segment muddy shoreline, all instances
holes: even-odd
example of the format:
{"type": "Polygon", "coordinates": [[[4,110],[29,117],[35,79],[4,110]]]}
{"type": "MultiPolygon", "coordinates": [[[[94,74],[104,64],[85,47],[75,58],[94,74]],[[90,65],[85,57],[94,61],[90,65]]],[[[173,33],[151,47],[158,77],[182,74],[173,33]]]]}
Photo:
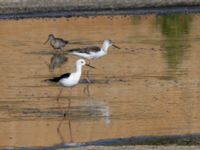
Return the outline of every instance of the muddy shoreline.
{"type": "MultiPolygon", "coordinates": [[[[162,136],[146,136],[134,137],[126,138],[108,139],[93,141],[88,142],[84,143],[69,143],[55,145],[51,147],[36,147],[39,149],[75,149],[80,150],[99,149],[105,150],[110,149],[108,150],[117,149],[126,149],[124,150],[133,149],[138,149],[136,148],[143,149],[170,149],[177,149],[181,148],[190,149],[195,149],[199,148],[199,144],[200,138],[199,134],[194,134],[192,135],[182,135],[162,136]]],[[[33,148],[26,148],[31,150],[33,148]]]]}
{"type": "Polygon", "coordinates": [[[84,0],[80,1],[76,0],[66,0],[52,1],[50,2],[46,0],[38,0],[40,1],[32,0],[25,0],[21,1],[17,0],[12,1],[8,0],[0,0],[0,18],[3,19],[13,19],[11,18],[17,19],[24,18],[47,17],[61,17],[84,16],[107,15],[117,15],[140,14],[145,14],[154,13],[158,14],[175,13],[195,13],[200,12],[200,1],[192,0],[181,0],[177,1],[173,0],[168,1],[156,0],[149,1],[147,0],[128,0],[124,1],[120,0],[114,0],[116,1],[110,0],[107,1],[103,0],[94,1],[84,0]]]}
{"type": "Polygon", "coordinates": [[[77,11],[100,10],[111,9],[109,10],[126,9],[141,8],[146,7],[144,8],[159,7],[182,6],[195,6],[200,5],[200,1],[198,0],[170,0],[166,1],[160,0],[150,0],[152,1],[144,0],[99,0],[95,1],[87,0],[80,0],[82,1],[76,0],[59,0],[55,1],[41,0],[22,0],[24,1],[18,0],[0,0],[0,13],[17,13],[38,12],[59,11],[77,11]]]}
{"type": "Polygon", "coordinates": [[[178,146],[172,145],[174,146],[124,146],[116,147],[112,146],[108,147],[102,146],[94,147],[94,146],[79,148],[72,148],[72,149],[70,148],[69,150],[75,149],[76,150],[90,150],[94,149],[103,150],[196,150],[200,148],[197,146],[178,146]]]}
{"type": "Polygon", "coordinates": [[[155,14],[159,15],[177,13],[199,13],[200,11],[200,6],[171,6],[167,7],[154,7],[148,8],[144,7],[140,8],[134,8],[114,9],[113,10],[107,9],[101,9],[81,10],[76,10],[66,11],[60,10],[41,12],[43,11],[24,12],[18,12],[18,10],[17,9],[15,13],[1,13],[0,15],[0,19],[16,19],[35,18],[56,18],[63,17],[67,18],[76,17],[86,17],[102,15],[138,15],[155,14]]]}

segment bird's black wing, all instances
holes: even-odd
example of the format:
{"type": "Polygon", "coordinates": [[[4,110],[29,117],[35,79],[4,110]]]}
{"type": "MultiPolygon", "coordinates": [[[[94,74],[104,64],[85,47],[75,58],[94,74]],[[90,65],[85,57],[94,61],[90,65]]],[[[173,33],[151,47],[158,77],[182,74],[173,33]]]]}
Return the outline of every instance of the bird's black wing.
{"type": "Polygon", "coordinates": [[[80,48],[70,49],[69,52],[76,52],[81,53],[85,53],[89,54],[91,52],[96,52],[100,51],[100,47],[95,46],[91,46],[91,47],[80,48]]]}
{"type": "Polygon", "coordinates": [[[69,77],[71,73],[66,73],[58,77],[56,77],[49,79],[45,80],[45,81],[58,82],[63,78],[68,78],[69,77]]]}

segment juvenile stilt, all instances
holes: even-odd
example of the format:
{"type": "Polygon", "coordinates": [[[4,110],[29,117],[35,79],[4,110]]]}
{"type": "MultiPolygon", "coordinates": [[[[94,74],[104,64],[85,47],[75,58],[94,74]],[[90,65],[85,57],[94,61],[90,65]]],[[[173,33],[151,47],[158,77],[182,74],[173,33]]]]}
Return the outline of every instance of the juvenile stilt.
{"type": "Polygon", "coordinates": [[[108,52],[108,48],[111,46],[116,47],[114,48],[120,49],[119,47],[114,44],[113,43],[111,40],[104,40],[102,47],[97,46],[93,46],[81,48],[77,48],[68,50],[69,51],[69,55],[70,54],[82,57],[82,58],[91,59],[96,59],[101,57],[107,54],[108,52]]]}

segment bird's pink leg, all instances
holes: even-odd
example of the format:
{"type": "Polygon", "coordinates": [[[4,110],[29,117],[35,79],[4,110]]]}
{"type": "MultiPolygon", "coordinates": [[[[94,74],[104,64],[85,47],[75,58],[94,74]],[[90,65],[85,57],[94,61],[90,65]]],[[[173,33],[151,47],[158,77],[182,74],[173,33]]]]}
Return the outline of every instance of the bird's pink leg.
{"type": "Polygon", "coordinates": [[[59,101],[61,94],[63,90],[63,89],[62,87],[57,97],[57,101],[59,101]]]}

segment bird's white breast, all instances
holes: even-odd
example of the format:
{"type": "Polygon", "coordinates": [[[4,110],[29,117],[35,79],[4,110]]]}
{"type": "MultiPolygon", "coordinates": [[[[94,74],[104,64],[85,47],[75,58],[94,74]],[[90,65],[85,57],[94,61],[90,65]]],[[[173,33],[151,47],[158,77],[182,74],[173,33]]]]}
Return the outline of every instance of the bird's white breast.
{"type": "Polygon", "coordinates": [[[106,56],[106,52],[102,50],[101,51],[95,52],[90,52],[90,54],[93,60],[94,59],[104,56],[105,54],[106,56]]]}
{"type": "Polygon", "coordinates": [[[102,50],[97,52],[92,52],[92,51],[88,54],[89,53],[85,53],[73,52],[71,54],[82,57],[88,59],[95,59],[103,56],[107,54],[108,53],[102,50]]]}
{"type": "Polygon", "coordinates": [[[79,81],[80,79],[81,73],[71,73],[71,74],[68,78],[64,78],[59,81],[60,84],[67,87],[75,86],[79,81]]]}
{"type": "Polygon", "coordinates": [[[82,57],[87,59],[91,59],[91,58],[90,54],[85,53],[73,52],[71,54],[82,57]]]}
{"type": "Polygon", "coordinates": [[[59,48],[60,46],[60,44],[58,40],[53,40],[52,39],[51,44],[54,48],[59,48]]]}

